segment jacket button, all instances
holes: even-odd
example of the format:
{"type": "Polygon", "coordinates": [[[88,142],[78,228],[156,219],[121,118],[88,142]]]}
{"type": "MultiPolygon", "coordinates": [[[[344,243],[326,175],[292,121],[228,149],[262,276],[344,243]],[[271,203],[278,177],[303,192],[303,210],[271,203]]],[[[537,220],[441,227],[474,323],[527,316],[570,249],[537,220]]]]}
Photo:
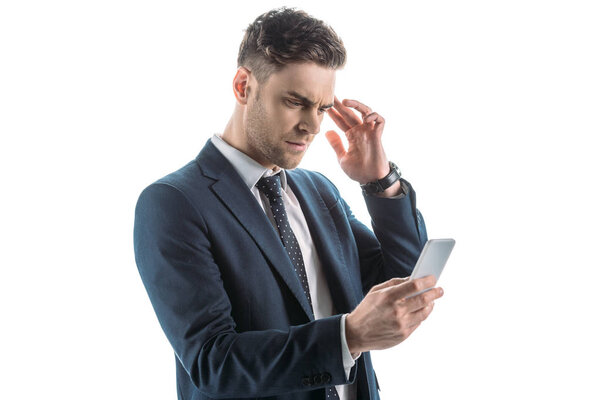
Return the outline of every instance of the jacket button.
{"type": "Polygon", "coordinates": [[[323,383],[322,379],[322,375],[321,374],[317,374],[313,376],[314,380],[314,384],[319,385],[323,383]]]}
{"type": "Polygon", "coordinates": [[[310,377],[304,377],[302,380],[302,384],[305,386],[312,386],[312,381],[310,377]]]}
{"type": "Polygon", "coordinates": [[[331,375],[328,373],[326,372],[322,374],[322,379],[323,383],[327,384],[328,383],[331,381],[331,375]]]}

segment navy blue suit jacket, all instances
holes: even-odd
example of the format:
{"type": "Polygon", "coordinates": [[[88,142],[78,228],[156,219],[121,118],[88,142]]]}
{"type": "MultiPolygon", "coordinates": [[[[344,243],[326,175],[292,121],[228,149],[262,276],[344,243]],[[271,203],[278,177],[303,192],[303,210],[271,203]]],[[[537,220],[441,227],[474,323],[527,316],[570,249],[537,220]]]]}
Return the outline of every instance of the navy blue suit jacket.
{"type": "MultiPolygon", "coordinates": [[[[345,376],[341,353],[340,322],[341,314],[352,311],[372,286],[393,277],[409,275],[427,238],[424,222],[416,206],[415,191],[401,200],[364,196],[372,220],[373,232],[356,219],[334,185],[319,173],[298,168],[286,171],[288,182],[301,206],[326,276],[335,308],[340,314],[316,320],[312,319],[310,306],[277,233],[253,195],[230,163],[209,140],[195,160],[147,187],[141,194],[136,207],[134,233],[135,258],[140,274],[162,328],[175,352],[178,395],[180,399],[251,398],[324,400],[326,386],[348,383],[345,376]]],[[[362,399],[378,399],[377,383],[369,352],[365,352],[358,359],[350,374],[350,382],[357,380],[357,398],[362,399]]]]}

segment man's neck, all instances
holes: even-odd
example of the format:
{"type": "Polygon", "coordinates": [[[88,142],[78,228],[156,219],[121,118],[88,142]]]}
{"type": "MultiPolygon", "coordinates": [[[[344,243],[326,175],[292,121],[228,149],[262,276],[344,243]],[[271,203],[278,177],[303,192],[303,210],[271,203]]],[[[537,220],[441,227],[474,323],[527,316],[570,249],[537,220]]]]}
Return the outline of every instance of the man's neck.
{"type": "Polygon", "coordinates": [[[220,135],[221,139],[231,146],[243,153],[265,167],[274,171],[277,172],[281,169],[277,166],[272,164],[268,165],[260,160],[259,160],[249,151],[243,138],[244,134],[241,130],[240,131],[241,127],[234,113],[228,122],[222,134],[220,135]]]}

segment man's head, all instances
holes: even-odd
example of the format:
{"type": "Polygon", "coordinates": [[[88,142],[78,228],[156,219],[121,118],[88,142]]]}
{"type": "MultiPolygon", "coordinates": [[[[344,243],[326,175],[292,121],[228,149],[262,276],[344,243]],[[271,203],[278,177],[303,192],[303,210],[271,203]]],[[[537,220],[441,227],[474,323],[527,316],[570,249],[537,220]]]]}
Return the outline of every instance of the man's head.
{"type": "Polygon", "coordinates": [[[346,60],[346,52],[342,41],[332,29],[322,21],[312,17],[303,11],[290,8],[283,7],[264,13],[248,26],[240,46],[238,56],[238,67],[245,67],[249,69],[260,84],[264,83],[272,73],[280,70],[288,64],[310,62],[335,70],[344,67],[346,60]]]}
{"type": "Polygon", "coordinates": [[[234,145],[263,165],[271,168],[275,165],[285,169],[295,168],[301,160],[308,146],[318,132],[325,110],[333,104],[335,80],[335,71],[345,65],[346,54],[342,41],[329,26],[301,11],[285,8],[270,11],[258,17],[247,29],[238,54],[238,70],[233,83],[235,96],[240,106],[238,128],[234,145]],[[304,144],[297,147],[293,143],[304,144]]]}

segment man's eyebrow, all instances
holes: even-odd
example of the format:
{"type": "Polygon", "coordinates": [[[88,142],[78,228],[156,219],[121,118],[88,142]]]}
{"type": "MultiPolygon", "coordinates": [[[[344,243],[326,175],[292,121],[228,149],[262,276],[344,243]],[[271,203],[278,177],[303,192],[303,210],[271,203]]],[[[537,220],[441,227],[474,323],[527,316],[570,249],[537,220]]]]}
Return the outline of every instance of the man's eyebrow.
{"type": "MultiPolygon", "coordinates": [[[[300,94],[295,91],[288,91],[287,94],[297,98],[307,105],[314,106],[317,104],[306,97],[300,94]]],[[[323,109],[327,109],[333,107],[333,103],[329,104],[322,107],[323,109]]]]}

